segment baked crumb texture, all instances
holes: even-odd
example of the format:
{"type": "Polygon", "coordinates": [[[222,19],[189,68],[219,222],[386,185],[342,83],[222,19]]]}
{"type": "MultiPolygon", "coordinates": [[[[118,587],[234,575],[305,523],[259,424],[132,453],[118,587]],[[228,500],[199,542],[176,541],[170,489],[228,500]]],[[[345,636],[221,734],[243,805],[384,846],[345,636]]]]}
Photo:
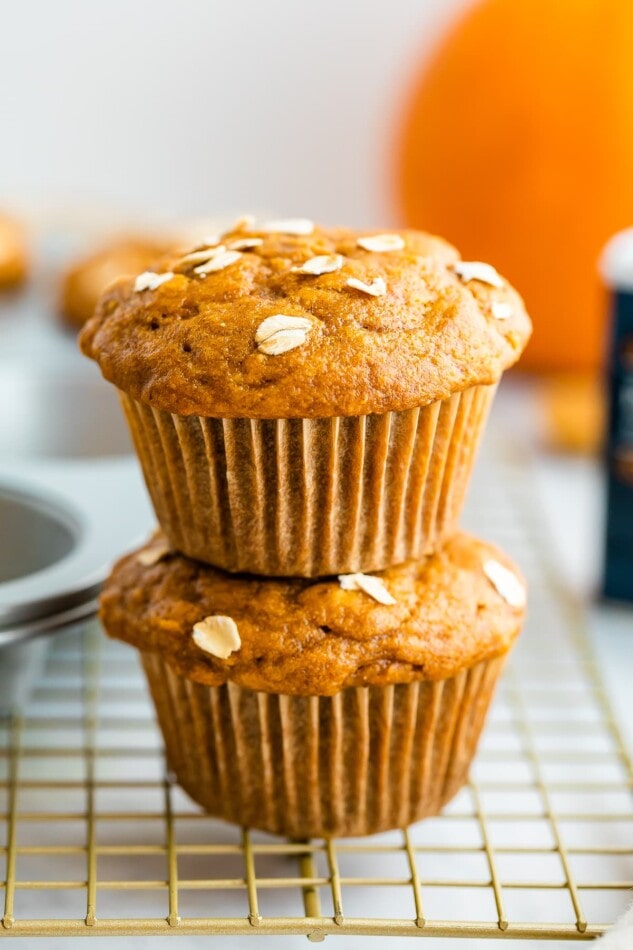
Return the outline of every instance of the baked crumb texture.
{"type": "Polygon", "coordinates": [[[362,415],[423,406],[478,384],[492,384],[519,358],[532,329],[520,297],[488,263],[461,261],[458,252],[441,238],[415,231],[376,233],[320,228],[301,220],[257,225],[249,220],[189,252],[164,256],[150,271],[117,281],[104,294],[79,338],[84,353],[97,360],[105,377],[135,400],[176,415],[262,419],[362,415]]]}
{"type": "Polygon", "coordinates": [[[523,579],[508,557],[493,546],[459,533],[435,554],[360,579],[274,580],[245,575],[231,575],[171,552],[156,560],[142,556],[147,551],[156,552],[157,540],[118,562],[106,584],[101,599],[101,618],[107,633],[146,652],[160,655],[175,672],[193,681],[213,687],[228,682],[257,691],[301,695],[332,695],[348,687],[443,680],[508,651],[524,620],[525,600],[517,601],[517,590],[524,590],[523,579]],[[223,659],[200,647],[193,630],[209,618],[221,618],[221,626],[227,629],[226,617],[231,619],[232,650],[223,659]]]}

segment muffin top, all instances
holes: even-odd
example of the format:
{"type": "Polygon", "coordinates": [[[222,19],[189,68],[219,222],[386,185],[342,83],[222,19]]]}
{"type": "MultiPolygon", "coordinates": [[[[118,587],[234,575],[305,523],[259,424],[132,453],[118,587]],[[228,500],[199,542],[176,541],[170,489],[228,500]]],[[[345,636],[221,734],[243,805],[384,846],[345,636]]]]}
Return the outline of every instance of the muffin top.
{"type": "Polygon", "coordinates": [[[488,264],[461,261],[456,249],[441,239],[416,230],[384,233],[319,228],[304,219],[260,223],[244,221],[187,254],[164,257],[154,268],[135,279],[121,279],[107,289],[79,339],[84,353],[98,361],[105,377],[132,397],[173,414],[231,418],[315,418],[403,410],[443,399],[472,385],[496,383],[504,369],[517,360],[532,330],[520,296],[488,264]]]}
{"type": "Polygon", "coordinates": [[[146,651],[157,652],[184,677],[212,686],[231,681],[250,689],[288,694],[330,695],[346,687],[443,679],[507,651],[524,622],[525,588],[511,561],[495,547],[459,533],[441,551],[421,560],[413,560],[375,575],[350,575],[322,580],[269,579],[229,574],[168,551],[161,536],[117,563],[102,593],[100,615],[107,633],[146,651]]]}
{"type": "Polygon", "coordinates": [[[70,324],[80,328],[92,316],[102,293],[112,282],[123,275],[135,275],[165,253],[168,247],[168,241],[131,234],[121,234],[73,263],[63,275],[60,297],[60,315],[70,324]]]}

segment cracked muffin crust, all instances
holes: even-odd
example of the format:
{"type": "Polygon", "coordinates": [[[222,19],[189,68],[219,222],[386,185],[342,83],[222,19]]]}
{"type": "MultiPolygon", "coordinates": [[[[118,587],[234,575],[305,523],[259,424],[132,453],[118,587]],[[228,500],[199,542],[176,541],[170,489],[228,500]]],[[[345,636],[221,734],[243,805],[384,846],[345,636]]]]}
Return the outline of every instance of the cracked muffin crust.
{"type": "Polygon", "coordinates": [[[459,533],[434,555],[385,570],[376,579],[389,598],[369,584],[350,584],[349,578],[303,579],[265,579],[247,575],[235,576],[166,551],[162,537],[120,560],[106,583],[101,600],[100,615],[107,634],[161,657],[178,675],[210,687],[229,682],[254,690],[287,694],[329,696],[349,686],[374,686],[446,679],[508,651],[523,624],[525,608],[524,582],[509,558],[494,546],[459,533]],[[207,619],[231,629],[232,644],[222,656],[212,654],[213,643],[197,636],[207,619]]]}
{"type": "Polygon", "coordinates": [[[79,338],[83,351],[98,362],[105,377],[134,399],[173,414],[229,418],[312,418],[380,413],[427,405],[475,385],[496,383],[505,368],[516,362],[530,335],[531,325],[520,297],[489,265],[460,261],[458,252],[442,239],[417,231],[381,233],[319,228],[301,219],[301,223],[241,224],[188,254],[165,256],[149,275],[118,281],[106,291],[79,338]]]}

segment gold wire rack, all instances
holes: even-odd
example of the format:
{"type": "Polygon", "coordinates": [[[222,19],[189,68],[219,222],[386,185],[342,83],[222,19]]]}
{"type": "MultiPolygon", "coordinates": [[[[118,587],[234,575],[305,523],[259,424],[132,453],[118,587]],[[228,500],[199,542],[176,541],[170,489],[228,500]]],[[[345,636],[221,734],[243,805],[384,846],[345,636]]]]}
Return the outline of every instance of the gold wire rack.
{"type": "Polygon", "coordinates": [[[633,887],[633,766],[610,709],[585,630],[585,611],[561,581],[533,498],[534,484],[525,461],[489,452],[471,491],[470,525],[514,553],[530,578],[530,622],[500,687],[469,782],[442,815],[401,830],[364,839],[290,841],[221,823],[200,812],[165,772],[161,744],[138,667],[129,648],[106,641],[96,628],[60,636],[28,711],[0,724],[0,887],[5,891],[0,937],[63,935],[303,934],[316,941],[329,934],[587,940],[601,934],[627,904],[633,887]]]}

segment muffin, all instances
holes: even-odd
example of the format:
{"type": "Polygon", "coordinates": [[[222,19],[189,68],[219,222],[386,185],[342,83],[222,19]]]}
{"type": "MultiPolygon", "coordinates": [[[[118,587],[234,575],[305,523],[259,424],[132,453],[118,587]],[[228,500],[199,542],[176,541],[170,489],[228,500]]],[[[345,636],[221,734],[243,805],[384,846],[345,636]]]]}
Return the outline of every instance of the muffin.
{"type": "Polygon", "coordinates": [[[453,247],[437,237],[414,231],[386,234],[320,229],[302,220],[239,225],[221,238],[222,243],[164,260],[155,270],[110,286],[81,335],[80,345],[119,390],[158,519],[172,546],[188,555],[229,571],[278,576],[311,576],[382,569],[429,552],[455,530],[473,460],[494,391],[503,370],[517,359],[529,336],[531,326],[520,298],[488,264],[461,261],[453,247]]]}
{"type": "Polygon", "coordinates": [[[94,314],[95,308],[104,290],[116,279],[124,275],[134,275],[144,270],[155,260],[162,257],[168,249],[168,242],[139,236],[121,235],[77,261],[67,270],[62,279],[59,308],[61,315],[65,322],[74,327],[79,328],[94,314]]]}
{"type": "Polygon", "coordinates": [[[0,290],[12,289],[22,283],[26,277],[28,269],[28,253],[26,235],[24,229],[15,219],[0,212],[0,290]]]}
{"type": "Polygon", "coordinates": [[[271,579],[232,575],[171,552],[160,537],[118,562],[105,586],[99,611],[106,632],[139,648],[166,747],[168,763],[185,791],[211,814],[239,824],[298,838],[337,835],[364,835],[407,824],[438,812],[465,782],[496,681],[524,618],[525,588],[509,558],[490,545],[458,533],[437,553],[374,575],[355,574],[321,580],[271,579]]]}

